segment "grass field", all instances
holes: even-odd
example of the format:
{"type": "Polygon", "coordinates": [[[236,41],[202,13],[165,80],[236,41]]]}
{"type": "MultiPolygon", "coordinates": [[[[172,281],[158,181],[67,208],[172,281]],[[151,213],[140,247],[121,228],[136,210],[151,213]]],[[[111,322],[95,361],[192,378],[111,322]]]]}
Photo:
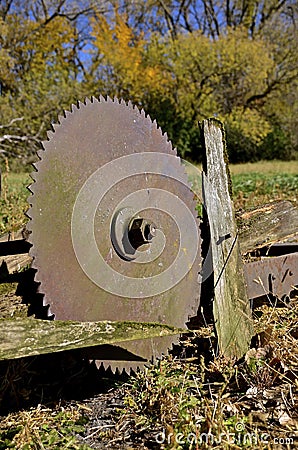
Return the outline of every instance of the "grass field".
{"type": "Polygon", "coordinates": [[[245,208],[244,209],[264,204],[271,201],[280,200],[288,200],[292,201],[294,205],[297,205],[298,199],[298,161],[284,162],[286,161],[259,161],[261,162],[233,165],[229,166],[232,177],[235,209],[245,208]]]}
{"type": "MultiPolygon", "coordinates": [[[[260,161],[262,162],[232,165],[230,167],[232,177],[234,202],[236,209],[245,209],[272,201],[285,199],[297,204],[298,200],[298,161],[285,162],[283,161],[260,161]]],[[[24,214],[28,207],[27,199],[30,194],[26,188],[32,181],[29,174],[5,172],[2,175],[2,192],[0,200],[0,234],[10,231],[15,231],[21,228],[28,220],[24,214]]]]}
{"type": "Polygon", "coordinates": [[[27,174],[22,173],[14,174],[16,173],[5,172],[2,176],[2,185],[0,201],[0,235],[6,232],[16,231],[20,229],[28,220],[25,213],[28,208],[27,199],[30,193],[26,187],[30,184],[31,177],[27,174]]]}

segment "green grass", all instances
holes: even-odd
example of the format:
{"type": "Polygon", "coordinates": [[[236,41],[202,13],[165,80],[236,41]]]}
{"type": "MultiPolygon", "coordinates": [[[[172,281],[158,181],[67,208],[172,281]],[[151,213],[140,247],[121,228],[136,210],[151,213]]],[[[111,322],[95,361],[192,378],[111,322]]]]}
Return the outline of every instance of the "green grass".
{"type": "Polygon", "coordinates": [[[279,173],[298,175],[298,161],[294,160],[295,161],[284,161],[274,160],[272,161],[262,161],[251,163],[234,164],[230,164],[230,170],[233,175],[242,174],[254,173],[271,174],[281,174],[279,173]]]}
{"type": "Polygon", "coordinates": [[[20,173],[17,174],[8,172],[2,174],[2,190],[0,200],[0,235],[6,232],[11,232],[16,231],[22,228],[28,220],[25,213],[28,208],[27,199],[29,195],[29,190],[25,187],[30,184],[32,180],[28,174],[20,173]]]}
{"type": "Polygon", "coordinates": [[[250,172],[248,173],[242,173],[232,174],[233,192],[233,197],[236,209],[257,206],[271,201],[284,200],[288,200],[292,201],[294,205],[297,204],[298,198],[298,174],[278,173],[266,173],[250,172]]]}
{"type": "MultiPolygon", "coordinates": [[[[298,161],[287,162],[281,161],[262,161],[257,163],[252,163],[233,165],[230,166],[232,177],[235,209],[249,208],[275,200],[291,200],[295,206],[298,202],[298,161]]],[[[0,235],[6,232],[16,231],[24,226],[28,220],[25,213],[28,208],[27,199],[29,195],[27,187],[32,181],[28,173],[13,173],[4,171],[2,174],[2,192],[0,200],[0,235]]],[[[195,176],[196,171],[191,171],[191,177],[195,176]]]]}

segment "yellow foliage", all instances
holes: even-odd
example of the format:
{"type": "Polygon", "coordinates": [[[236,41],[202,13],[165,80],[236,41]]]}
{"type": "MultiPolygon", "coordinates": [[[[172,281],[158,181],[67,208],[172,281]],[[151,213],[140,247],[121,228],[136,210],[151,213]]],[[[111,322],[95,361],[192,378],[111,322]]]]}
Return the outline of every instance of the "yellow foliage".
{"type": "Polygon", "coordinates": [[[221,120],[233,129],[238,130],[246,137],[256,144],[258,144],[273,130],[270,124],[256,109],[245,109],[240,107],[238,108],[234,108],[232,112],[228,115],[221,117],[221,120]]]}
{"type": "Polygon", "coordinates": [[[185,35],[179,35],[171,47],[172,69],[176,80],[178,105],[183,118],[193,120],[194,116],[198,120],[215,115],[244,134],[257,144],[272,130],[264,116],[254,103],[253,99],[266,90],[268,81],[274,73],[274,64],[270,48],[266,42],[260,39],[249,39],[245,29],[238,28],[234,29],[228,29],[226,34],[221,35],[218,39],[213,40],[199,32],[185,35]]]}
{"type": "Polygon", "coordinates": [[[69,22],[63,17],[57,17],[45,26],[42,24],[34,21],[27,21],[28,37],[25,42],[25,50],[33,55],[31,62],[30,69],[34,71],[46,71],[51,63],[52,62],[59,64],[61,69],[68,62],[68,58],[71,52],[71,46],[75,37],[74,29],[71,26],[69,22]]]}
{"type": "Polygon", "coordinates": [[[114,91],[109,93],[122,97],[128,97],[136,103],[140,103],[144,97],[144,93],[152,92],[155,93],[166,87],[169,81],[169,76],[164,70],[160,61],[150,55],[148,43],[141,34],[137,36],[126,22],[125,18],[116,13],[114,24],[110,25],[103,16],[98,17],[92,20],[92,35],[94,39],[93,43],[96,49],[96,53],[94,57],[94,65],[101,68],[104,71],[103,67],[109,69],[110,76],[109,83],[113,79],[115,80],[114,91]]]}
{"type": "Polygon", "coordinates": [[[9,29],[8,25],[4,22],[2,18],[0,18],[0,80],[2,84],[11,87],[15,84],[15,78],[12,70],[15,64],[15,60],[10,54],[8,46],[5,45],[9,33],[9,29]]]}

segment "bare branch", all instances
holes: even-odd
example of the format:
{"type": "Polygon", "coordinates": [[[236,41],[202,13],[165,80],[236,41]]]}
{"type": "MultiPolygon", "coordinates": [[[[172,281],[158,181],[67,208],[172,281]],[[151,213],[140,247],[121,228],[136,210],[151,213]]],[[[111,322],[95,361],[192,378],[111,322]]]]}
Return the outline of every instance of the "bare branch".
{"type": "Polygon", "coordinates": [[[4,125],[0,125],[0,129],[7,128],[11,127],[15,122],[24,120],[24,117],[19,117],[21,118],[16,118],[12,119],[9,123],[4,125]]]}

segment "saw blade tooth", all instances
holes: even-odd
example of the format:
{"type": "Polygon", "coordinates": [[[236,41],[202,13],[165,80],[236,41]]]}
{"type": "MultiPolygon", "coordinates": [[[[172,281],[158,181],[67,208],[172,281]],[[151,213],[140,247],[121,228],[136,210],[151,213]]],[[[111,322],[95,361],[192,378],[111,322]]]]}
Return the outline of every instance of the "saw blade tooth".
{"type": "Polygon", "coordinates": [[[41,145],[39,149],[36,153],[40,161],[43,158],[46,147],[49,141],[50,140],[45,140],[41,142],[41,145]]]}
{"type": "Polygon", "coordinates": [[[34,186],[34,185],[36,181],[36,172],[35,172],[33,173],[32,173],[29,175],[32,181],[26,188],[31,192],[32,192],[32,191],[31,187],[34,186]]]}
{"type": "Polygon", "coordinates": [[[96,98],[97,101],[102,102],[106,102],[106,98],[101,94],[100,94],[98,99],[96,98]]]}
{"type": "MultiPolygon", "coordinates": [[[[37,162],[32,163],[32,168],[33,166],[34,171],[29,174],[32,180],[36,181],[34,177],[34,176],[38,170],[38,162],[40,161],[35,161],[37,162]]],[[[39,160],[41,159],[38,155],[39,160]]]]}
{"type": "Polygon", "coordinates": [[[133,111],[134,107],[133,103],[129,100],[127,103],[127,106],[131,109],[132,109],[133,111]]]}
{"type": "Polygon", "coordinates": [[[111,97],[107,96],[105,102],[110,103],[114,103],[113,99],[111,97]]]}
{"type": "Polygon", "coordinates": [[[92,103],[89,97],[86,96],[84,99],[84,103],[86,107],[87,105],[92,103]]]}
{"type": "Polygon", "coordinates": [[[157,122],[155,118],[152,123],[157,130],[158,127],[157,122]]]}
{"type": "MultiPolygon", "coordinates": [[[[47,307],[47,317],[51,319],[52,320],[54,320],[55,316],[56,315],[52,313],[51,310],[50,305],[48,304],[43,304],[44,307],[47,307]]],[[[43,302],[45,302],[45,298],[43,298],[43,302]]]]}
{"type": "Polygon", "coordinates": [[[70,113],[72,114],[73,113],[78,109],[76,104],[72,103],[70,106],[70,113]]]}
{"type": "Polygon", "coordinates": [[[45,148],[49,141],[43,141],[42,140],[41,145],[39,149],[36,153],[39,159],[40,160],[41,160],[44,154],[45,148]]]}
{"type": "Polygon", "coordinates": [[[65,115],[58,115],[58,122],[60,126],[65,119],[65,115]]]}
{"type": "MultiPolygon", "coordinates": [[[[29,207],[25,213],[25,214],[28,218],[32,220],[32,215],[31,217],[32,213],[32,207],[29,207]]],[[[30,198],[31,197],[32,197],[31,195],[29,198],[28,201],[30,198]]]]}
{"type": "Polygon", "coordinates": [[[86,106],[83,102],[79,100],[77,103],[77,109],[81,109],[85,106],[86,106]]]}
{"type": "MultiPolygon", "coordinates": [[[[51,127],[54,133],[55,132],[56,132],[59,127],[60,127],[60,123],[53,123],[52,122],[51,127]]],[[[58,119],[59,121],[59,118],[58,119]]]]}
{"type": "MultiPolygon", "coordinates": [[[[53,140],[53,138],[55,131],[49,130],[48,132],[47,130],[47,135],[49,142],[52,138],[53,140]]],[[[44,141],[45,143],[48,141],[44,141]]]]}
{"type": "Polygon", "coordinates": [[[63,112],[66,120],[72,113],[72,111],[68,110],[63,110],[63,112]]]}
{"type": "Polygon", "coordinates": [[[31,204],[29,201],[33,195],[34,193],[35,181],[35,179],[33,183],[32,183],[28,186],[25,188],[29,191],[29,195],[28,200],[29,204],[31,204]]]}

